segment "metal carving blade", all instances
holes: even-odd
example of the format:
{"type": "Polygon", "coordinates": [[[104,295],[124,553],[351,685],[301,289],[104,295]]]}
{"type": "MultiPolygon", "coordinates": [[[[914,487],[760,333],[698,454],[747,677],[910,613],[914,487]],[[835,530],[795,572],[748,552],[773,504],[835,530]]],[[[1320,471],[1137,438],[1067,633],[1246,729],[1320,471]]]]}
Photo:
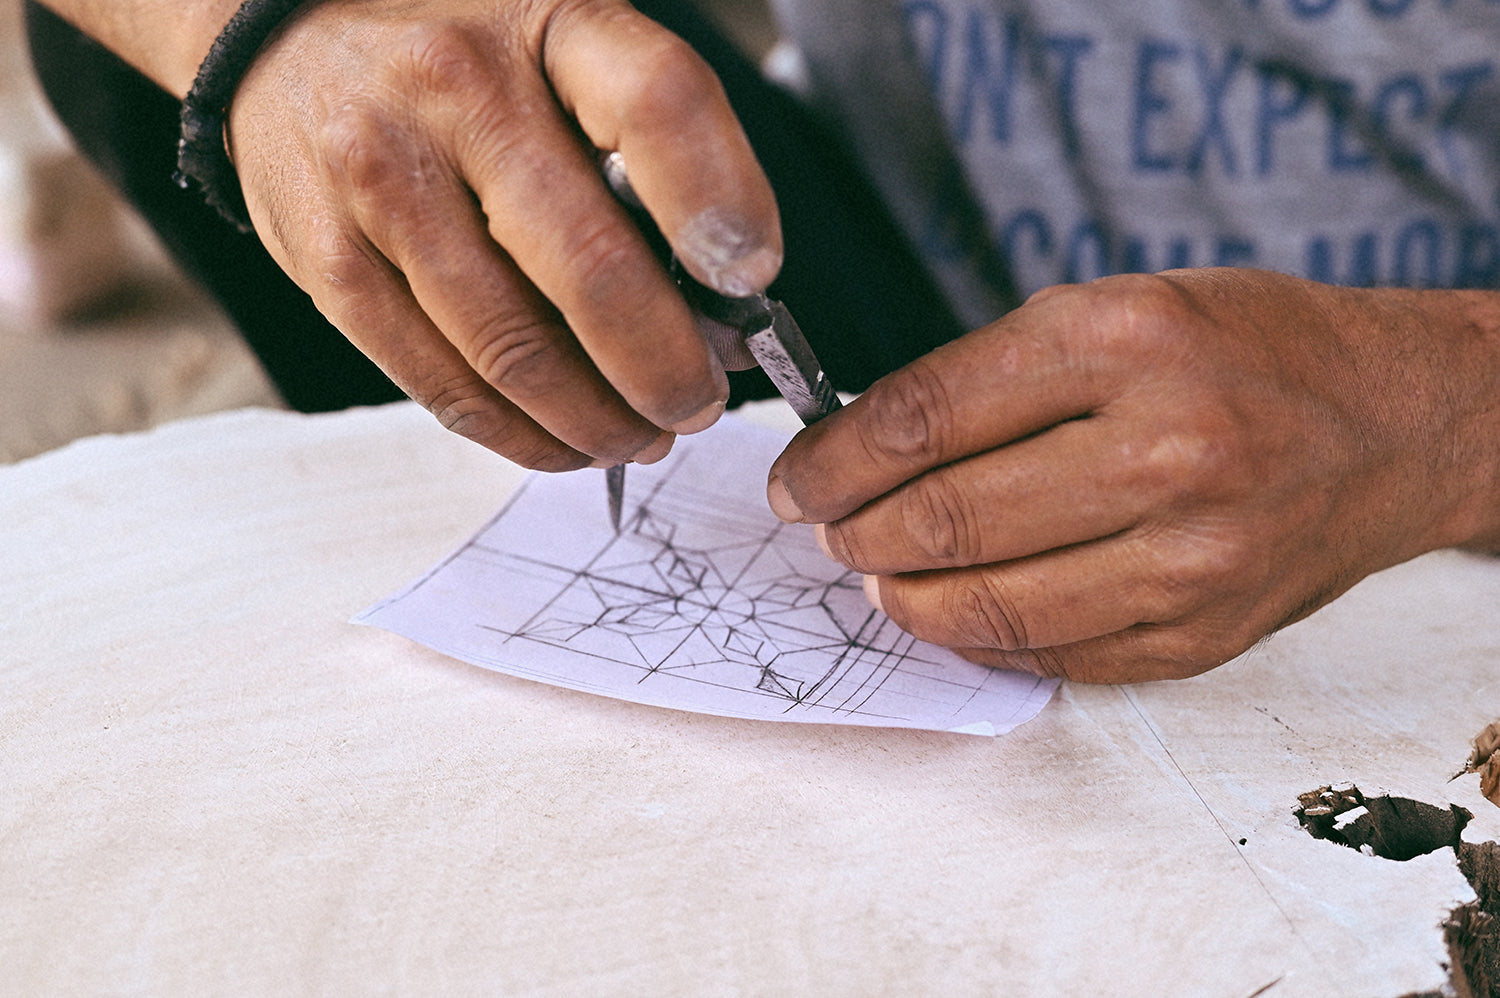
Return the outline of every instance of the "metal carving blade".
{"type": "Polygon", "coordinates": [[[626,465],[622,463],[606,468],[608,510],[612,526],[616,534],[620,533],[623,505],[626,465]]]}

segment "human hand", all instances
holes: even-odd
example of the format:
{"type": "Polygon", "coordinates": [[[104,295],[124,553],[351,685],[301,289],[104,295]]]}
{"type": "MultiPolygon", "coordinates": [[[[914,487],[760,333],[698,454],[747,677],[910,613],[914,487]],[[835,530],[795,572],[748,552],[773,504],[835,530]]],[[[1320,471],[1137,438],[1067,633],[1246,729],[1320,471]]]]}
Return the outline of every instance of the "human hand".
{"type": "Polygon", "coordinates": [[[767,497],[782,520],[816,523],[830,556],[867,575],[867,591],[899,626],[977,662],[1087,681],[1112,682],[1184,677],[1215,667],[1339,595],[1362,577],[1431,549],[1456,544],[1493,547],[1500,538],[1500,309],[1490,293],[1344,289],[1253,270],[1204,270],[1121,277],[1042,291],[1012,314],[889,375],[849,406],[799,434],[772,468],[767,497]]]}
{"type": "Polygon", "coordinates": [[[619,150],[630,164],[632,185],[690,273],[711,288],[736,296],[763,290],[779,269],[782,249],[774,197],[713,73],[686,44],[620,0],[323,0],[305,6],[257,58],[231,107],[229,141],[252,221],[272,255],[339,329],[450,428],[526,466],[555,470],[662,458],[676,433],[709,426],[723,410],[728,383],[673,283],[601,180],[593,149],[619,150]]]}

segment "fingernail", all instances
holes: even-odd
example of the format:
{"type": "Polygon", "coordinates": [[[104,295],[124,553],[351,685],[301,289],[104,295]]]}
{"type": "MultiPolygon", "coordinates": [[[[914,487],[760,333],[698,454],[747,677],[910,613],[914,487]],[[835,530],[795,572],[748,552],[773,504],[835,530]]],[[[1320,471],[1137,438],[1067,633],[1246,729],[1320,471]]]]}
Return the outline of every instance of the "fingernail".
{"type": "Polygon", "coordinates": [[[768,480],[767,491],[768,504],[777,517],[786,523],[796,523],[803,522],[804,518],[803,514],[791,497],[782,480],[779,476],[773,476],[768,480]]]}
{"type": "Polygon", "coordinates": [[[814,535],[818,545],[825,555],[832,559],[835,557],[829,545],[827,537],[827,524],[816,524],[814,535]]]}
{"type": "Polygon", "coordinates": [[[724,413],[726,404],[723,400],[718,400],[703,409],[693,416],[677,423],[671,427],[672,432],[681,435],[688,435],[705,430],[715,424],[724,413]]]}
{"type": "Polygon", "coordinates": [[[745,297],[762,292],[778,274],[782,261],[782,251],[763,245],[761,237],[739,216],[720,208],[709,208],[699,213],[679,231],[674,247],[682,259],[695,267],[705,278],[705,283],[723,295],[745,297]]]}
{"type": "Polygon", "coordinates": [[[642,465],[648,465],[656,463],[668,456],[675,442],[675,434],[666,430],[649,445],[631,458],[631,462],[642,465]]]}
{"type": "Polygon", "coordinates": [[[605,458],[597,458],[590,463],[589,467],[593,469],[606,469],[622,463],[616,460],[605,458]]]}
{"type": "Polygon", "coordinates": [[[712,283],[720,293],[730,297],[746,297],[762,293],[778,275],[783,260],[782,253],[769,249],[759,249],[730,266],[717,271],[710,271],[712,283]]]}
{"type": "Polygon", "coordinates": [[[873,607],[883,613],[884,609],[880,594],[880,580],[878,576],[868,575],[863,578],[863,589],[867,599],[873,607]]]}

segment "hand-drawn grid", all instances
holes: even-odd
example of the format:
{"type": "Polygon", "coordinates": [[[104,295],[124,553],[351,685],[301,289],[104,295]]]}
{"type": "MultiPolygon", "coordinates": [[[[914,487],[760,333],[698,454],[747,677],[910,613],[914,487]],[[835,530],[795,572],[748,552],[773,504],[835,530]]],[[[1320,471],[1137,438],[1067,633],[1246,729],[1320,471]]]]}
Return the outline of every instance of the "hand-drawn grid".
{"type": "Polygon", "coordinates": [[[633,493],[619,534],[589,519],[600,498],[589,488],[587,506],[577,507],[577,485],[552,476],[532,477],[492,524],[425,578],[361,617],[468,661],[532,678],[643,702],[720,713],[807,721],[946,728],[976,725],[1005,730],[1035,713],[1056,685],[967,663],[948,651],[916,641],[867,603],[859,576],[822,555],[807,526],[786,526],[769,514],[755,488],[756,502],[732,498],[745,492],[714,478],[718,462],[676,454],[665,466],[632,471],[633,493]],[[462,600],[468,636],[443,635],[424,618],[462,600]],[[424,589],[427,608],[397,606],[424,589]],[[575,529],[560,533],[558,522],[571,522],[575,529]]]}

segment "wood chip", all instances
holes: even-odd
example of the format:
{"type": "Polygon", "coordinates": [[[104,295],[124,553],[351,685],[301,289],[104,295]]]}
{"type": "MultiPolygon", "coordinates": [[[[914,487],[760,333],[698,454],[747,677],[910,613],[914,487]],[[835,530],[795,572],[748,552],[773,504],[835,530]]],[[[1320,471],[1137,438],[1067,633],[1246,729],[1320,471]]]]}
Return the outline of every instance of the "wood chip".
{"type": "Polygon", "coordinates": [[[1500,757],[1496,757],[1500,749],[1500,720],[1488,725],[1474,740],[1474,747],[1464,772],[1476,772],[1480,774],[1481,782],[1481,791],[1487,799],[1500,806],[1500,757]]]}

